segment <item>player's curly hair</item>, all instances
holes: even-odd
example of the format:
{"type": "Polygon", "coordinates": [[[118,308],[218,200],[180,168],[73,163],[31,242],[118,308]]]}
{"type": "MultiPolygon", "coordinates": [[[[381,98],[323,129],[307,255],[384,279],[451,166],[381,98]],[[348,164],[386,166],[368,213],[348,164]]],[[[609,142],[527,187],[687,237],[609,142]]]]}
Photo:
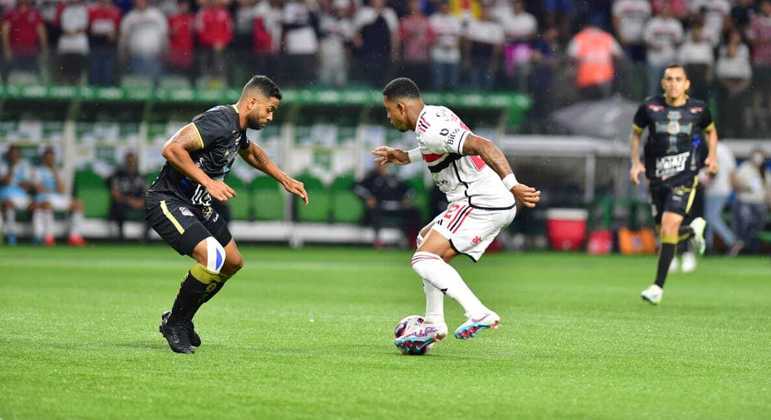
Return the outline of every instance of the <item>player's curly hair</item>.
{"type": "Polygon", "coordinates": [[[420,91],[416,83],[410,79],[405,77],[401,77],[391,80],[385,87],[382,92],[385,97],[389,99],[406,98],[420,98],[420,91]]]}
{"type": "Polygon", "coordinates": [[[268,77],[263,75],[255,75],[246,83],[244,87],[242,93],[242,97],[248,90],[255,89],[259,89],[265,96],[269,97],[273,97],[282,100],[282,95],[280,89],[277,84],[268,77]]]}

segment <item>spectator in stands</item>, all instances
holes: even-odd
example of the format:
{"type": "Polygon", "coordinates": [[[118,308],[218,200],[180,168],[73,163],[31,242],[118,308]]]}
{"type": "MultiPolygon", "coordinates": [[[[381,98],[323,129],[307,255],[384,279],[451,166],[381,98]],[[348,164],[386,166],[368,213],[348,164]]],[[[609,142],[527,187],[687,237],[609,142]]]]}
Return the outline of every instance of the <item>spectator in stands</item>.
{"type": "Polygon", "coordinates": [[[450,13],[449,1],[445,0],[440,0],[438,11],[429,17],[429,21],[432,31],[435,35],[431,49],[432,71],[432,87],[436,90],[452,89],[458,86],[461,58],[461,39],[462,31],[461,20],[450,13]]]}
{"type": "Polygon", "coordinates": [[[610,94],[615,75],[615,68],[614,59],[620,58],[623,54],[621,47],[612,35],[593,25],[588,25],[575,35],[568,46],[567,55],[576,62],[575,83],[581,97],[585,99],[593,99],[605,97],[610,94]]]}
{"type": "Polygon", "coordinates": [[[675,19],[672,15],[672,10],[668,4],[664,3],[661,8],[653,18],[646,24],[643,36],[646,43],[646,52],[648,91],[649,96],[653,96],[660,92],[660,82],[664,68],[675,61],[676,57],[677,47],[683,40],[683,27],[679,20],[675,19]]]}
{"type": "Polygon", "coordinates": [[[294,85],[304,85],[316,80],[317,64],[317,55],[319,48],[319,41],[317,36],[318,26],[318,16],[316,12],[310,9],[309,5],[303,0],[288,0],[284,7],[284,12],[282,22],[284,52],[282,71],[285,84],[294,85]]]}
{"type": "Polygon", "coordinates": [[[57,45],[59,80],[66,84],[81,84],[89,52],[89,42],[87,33],[89,24],[89,12],[84,0],[70,0],[62,9],[59,19],[61,32],[57,45]]]}
{"type": "Polygon", "coordinates": [[[121,17],[120,10],[112,4],[110,0],[98,0],[89,10],[89,24],[90,66],[89,84],[100,86],[109,86],[114,84],[115,63],[117,48],[117,42],[121,17]]]}
{"type": "Polygon", "coordinates": [[[533,125],[538,133],[548,132],[548,117],[555,107],[555,95],[552,88],[561,60],[562,52],[559,40],[559,33],[556,27],[548,27],[534,44],[534,71],[531,80],[531,91],[534,99],[532,112],[533,118],[529,120],[533,125]]]}
{"type": "Polygon", "coordinates": [[[746,125],[752,73],[749,48],[743,43],[741,33],[733,28],[729,33],[727,43],[720,47],[716,68],[716,75],[719,86],[719,113],[721,125],[721,136],[726,137],[743,137],[747,134],[746,125]]]}
{"type": "Polygon", "coordinates": [[[233,38],[233,23],[230,13],[226,7],[227,0],[201,0],[201,7],[196,16],[196,28],[200,61],[198,72],[199,76],[204,76],[210,87],[221,87],[227,84],[226,61],[225,49],[231,42],[233,38]]]}
{"type": "Polygon", "coordinates": [[[652,0],[651,3],[654,15],[660,15],[665,8],[669,10],[669,14],[676,19],[680,21],[686,20],[690,14],[689,9],[689,0],[652,0]]]}
{"type": "Polygon", "coordinates": [[[429,50],[434,41],[434,34],[428,19],[421,10],[421,4],[420,0],[409,0],[408,5],[408,14],[400,19],[400,36],[402,56],[400,75],[408,77],[415,81],[420,86],[427,86],[430,78],[430,61],[429,50]]]}
{"type": "Polygon", "coordinates": [[[499,17],[505,34],[504,61],[504,68],[507,78],[511,81],[510,86],[522,91],[527,91],[528,81],[530,74],[533,57],[532,43],[537,32],[538,25],[534,16],[525,10],[524,0],[512,0],[513,6],[510,13],[502,13],[499,17]]]}
{"type": "Polygon", "coordinates": [[[169,49],[166,63],[171,72],[188,77],[192,86],[194,79],[194,71],[195,55],[194,51],[195,43],[195,16],[191,11],[190,4],[190,0],[179,0],[177,3],[177,8],[175,12],[169,16],[168,20],[169,36],[169,49]]]}
{"type": "Polygon", "coordinates": [[[729,248],[729,255],[735,255],[741,250],[741,245],[736,242],[735,235],[723,220],[722,215],[723,210],[733,192],[732,181],[736,167],[736,161],[734,155],[724,142],[719,142],[717,148],[717,155],[719,170],[714,176],[702,175],[701,179],[705,187],[705,218],[707,222],[707,233],[706,238],[709,249],[714,251],[714,235],[719,236],[725,246],[729,248]]]}
{"type": "Polygon", "coordinates": [[[466,24],[465,39],[464,68],[467,73],[470,87],[475,89],[488,90],[495,86],[497,72],[500,66],[503,45],[505,38],[503,27],[489,14],[489,4],[483,4],[479,19],[473,19],[466,24]]]}
{"type": "Polygon", "coordinates": [[[255,72],[266,75],[272,78],[279,79],[278,75],[279,69],[278,65],[279,61],[279,55],[281,51],[282,27],[282,21],[283,11],[281,3],[282,0],[260,0],[257,6],[253,32],[253,55],[254,63],[253,68],[255,72]]]}
{"type": "Polygon", "coordinates": [[[616,0],[613,4],[612,12],[613,18],[613,27],[619,41],[625,52],[627,58],[636,63],[644,62],[646,57],[645,52],[645,43],[643,35],[646,23],[651,18],[651,6],[649,0],[616,0]]]}
{"type": "Polygon", "coordinates": [[[751,18],[754,13],[754,0],[737,0],[732,8],[730,12],[729,20],[731,29],[738,30],[741,34],[745,34],[750,24],[751,18]]]}
{"type": "Polygon", "coordinates": [[[481,16],[481,11],[483,7],[480,0],[449,0],[450,12],[453,15],[461,19],[464,25],[474,19],[479,19],[481,16]]]}
{"type": "Polygon", "coordinates": [[[357,78],[374,86],[382,86],[386,78],[390,78],[390,63],[397,61],[399,53],[399,22],[396,14],[391,8],[386,6],[385,0],[371,0],[369,6],[364,6],[360,8],[354,18],[354,33],[353,42],[357,61],[356,68],[358,73],[357,78]]]}
{"type": "Polygon", "coordinates": [[[320,24],[320,58],[319,79],[322,84],[329,86],[342,87],[348,82],[348,60],[349,54],[348,47],[353,35],[353,24],[349,16],[350,2],[346,0],[323,0],[319,3],[321,7],[320,24]]]}
{"type": "Polygon", "coordinates": [[[727,0],[690,0],[689,5],[693,16],[703,16],[703,31],[702,35],[704,39],[708,40],[713,46],[717,46],[721,40],[724,27],[731,10],[731,3],[727,0]]]}
{"type": "Polygon", "coordinates": [[[2,37],[4,58],[7,70],[11,71],[15,70],[32,73],[39,77],[41,70],[40,58],[47,54],[47,34],[40,12],[32,5],[30,0],[18,0],[16,7],[5,13],[2,22],[2,37]]]}
{"type": "Polygon", "coordinates": [[[741,243],[752,252],[759,250],[755,240],[759,232],[764,228],[766,220],[771,191],[771,172],[765,166],[765,155],[761,148],[756,148],[751,154],[750,158],[741,164],[738,169],[734,180],[737,193],[733,208],[734,229],[741,243]]]}
{"type": "Polygon", "coordinates": [[[234,34],[232,42],[228,52],[231,72],[229,78],[233,81],[245,80],[255,73],[252,67],[252,50],[254,25],[254,21],[257,15],[257,0],[238,0],[233,15],[233,22],[234,34]]]}
{"type": "MultiPolygon", "coordinates": [[[[110,219],[115,221],[118,227],[118,237],[121,241],[125,239],[124,225],[126,220],[132,216],[143,221],[144,205],[145,180],[139,172],[138,167],[138,163],[136,154],[132,152],[127,152],[124,158],[125,161],[123,166],[117,169],[115,173],[109,178],[108,182],[111,192],[110,215],[110,219]]],[[[148,230],[143,228],[144,238],[147,239],[148,230]]]]}
{"type": "Polygon", "coordinates": [[[698,23],[692,26],[687,36],[685,41],[680,47],[678,51],[678,62],[684,66],[688,75],[690,82],[689,94],[695,97],[708,101],[710,97],[709,87],[713,78],[712,72],[714,61],[713,45],[711,41],[704,36],[703,26],[698,23]]]}
{"type": "Polygon", "coordinates": [[[390,173],[388,167],[377,166],[363,179],[354,188],[354,192],[364,201],[365,207],[364,223],[371,225],[374,231],[374,243],[375,247],[383,246],[380,237],[380,231],[386,220],[391,220],[402,229],[405,238],[413,242],[419,230],[420,216],[412,201],[413,192],[405,181],[401,180],[397,175],[390,173]]]}
{"type": "Polygon", "coordinates": [[[168,24],[165,16],[156,8],[148,4],[148,0],[134,0],[134,7],[125,17],[121,26],[121,35],[119,43],[119,49],[123,58],[128,60],[129,70],[136,75],[149,78],[155,85],[163,72],[163,65],[162,56],[166,50],[168,39],[168,24]]]}
{"type": "Polygon", "coordinates": [[[753,88],[754,93],[753,103],[754,113],[760,129],[768,134],[771,129],[771,77],[771,0],[761,0],[759,6],[759,12],[752,17],[748,35],[751,41],[754,79],[753,88]]]}
{"type": "Polygon", "coordinates": [[[545,18],[547,26],[557,28],[561,39],[565,39],[569,38],[572,25],[572,21],[575,15],[576,8],[573,0],[544,0],[544,7],[546,15],[545,18]]]}
{"type": "Polygon", "coordinates": [[[85,241],[81,235],[83,220],[83,205],[79,200],[73,199],[65,193],[64,185],[59,175],[56,165],[56,160],[53,148],[47,147],[43,152],[40,160],[41,164],[34,168],[34,183],[36,192],[33,216],[33,230],[34,240],[37,244],[41,242],[47,246],[55,245],[54,228],[54,211],[65,211],[69,213],[70,217],[68,244],[72,246],[85,246],[85,241]]]}
{"type": "Polygon", "coordinates": [[[0,204],[2,206],[4,221],[3,232],[5,236],[6,243],[10,245],[16,245],[16,236],[17,232],[16,219],[16,210],[27,210],[30,206],[31,202],[29,194],[33,187],[32,168],[27,161],[22,158],[20,149],[16,144],[10,144],[4,156],[4,161],[0,163],[0,204]]]}

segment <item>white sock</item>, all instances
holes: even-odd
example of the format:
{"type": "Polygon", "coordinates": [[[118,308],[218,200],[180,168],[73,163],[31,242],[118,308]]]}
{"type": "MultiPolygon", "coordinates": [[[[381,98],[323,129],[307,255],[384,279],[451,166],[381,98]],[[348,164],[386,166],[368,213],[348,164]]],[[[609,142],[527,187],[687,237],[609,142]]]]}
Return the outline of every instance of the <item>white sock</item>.
{"type": "Polygon", "coordinates": [[[49,235],[54,236],[55,232],[54,231],[55,224],[54,217],[54,209],[46,209],[44,215],[44,223],[45,227],[44,229],[46,237],[49,235]]]}
{"type": "Polygon", "coordinates": [[[33,229],[33,236],[38,239],[42,239],[44,234],[44,218],[45,220],[44,211],[46,210],[34,210],[32,215],[33,229]]]}
{"type": "Polygon", "coordinates": [[[80,236],[83,220],[83,213],[79,211],[74,211],[71,216],[70,235],[73,236],[80,236]]]}
{"type": "Polygon", "coordinates": [[[444,313],[444,294],[425,279],[423,279],[423,286],[426,299],[426,304],[425,319],[427,323],[440,324],[445,324],[444,313]]]}
{"type": "Polygon", "coordinates": [[[455,300],[462,306],[467,317],[472,318],[479,318],[490,312],[479,300],[469,288],[454,268],[442,260],[439,256],[428,252],[418,251],[413,255],[412,262],[412,266],[414,270],[419,276],[441,291],[455,300]]]}
{"type": "Polygon", "coordinates": [[[5,216],[5,235],[16,235],[15,209],[12,207],[6,209],[5,216]]]}

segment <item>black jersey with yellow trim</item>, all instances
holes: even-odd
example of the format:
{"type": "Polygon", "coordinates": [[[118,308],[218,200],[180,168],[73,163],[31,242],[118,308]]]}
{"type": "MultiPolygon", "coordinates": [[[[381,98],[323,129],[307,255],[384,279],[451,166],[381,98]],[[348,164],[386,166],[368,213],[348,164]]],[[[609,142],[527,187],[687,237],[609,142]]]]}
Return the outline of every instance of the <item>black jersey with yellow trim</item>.
{"type": "Polygon", "coordinates": [[[647,98],[639,107],[634,117],[633,129],[640,134],[647,127],[648,135],[644,148],[644,158],[647,178],[653,181],[665,181],[672,178],[696,174],[704,164],[703,154],[706,144],[703,133],[715,128],[708,106],[702,101],[690,98],[681,106],[673,106],[667,103],[663,95],[647,98]]]}
{"type": "MultiPolygon", "coordinates": [[[[196,129],[200,143],[200,149],[190,152],[191,160],[211,178],[221,180],[229,173],[239,151],[248,147],[250,142],[246,136],[245,130],[240,128],[238,111],[234,105],[221,105],[212,108],[192,119],[192,126],[196,129]]],[[[159,175],[148,190],[149,194],[155,192],[173,195],[189,202],[194,205],[207,205],[211,204],[211,198],[205,189],[194,181],[181,173],[167,162],[163,167],[159,175]]]]}

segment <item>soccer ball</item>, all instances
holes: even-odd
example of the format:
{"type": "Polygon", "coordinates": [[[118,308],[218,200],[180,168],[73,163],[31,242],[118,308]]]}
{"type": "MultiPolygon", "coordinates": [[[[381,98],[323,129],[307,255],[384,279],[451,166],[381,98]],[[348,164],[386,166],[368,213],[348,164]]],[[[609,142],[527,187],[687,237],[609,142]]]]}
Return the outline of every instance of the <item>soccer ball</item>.
{"type": "Polygon", "coordinates": [[[403,342],[400,346],[398,343],[399,339],[422,333],[424,326],[424,317],[417,315],[411,315],[404,318],[395,326],[394,331],[395,344],[403,354],[412,355],[423,355],[427,353],[433,345],[433,343],[428,345],[420,346],[419,343],[414,343],[409,341],[403,342]]]}

